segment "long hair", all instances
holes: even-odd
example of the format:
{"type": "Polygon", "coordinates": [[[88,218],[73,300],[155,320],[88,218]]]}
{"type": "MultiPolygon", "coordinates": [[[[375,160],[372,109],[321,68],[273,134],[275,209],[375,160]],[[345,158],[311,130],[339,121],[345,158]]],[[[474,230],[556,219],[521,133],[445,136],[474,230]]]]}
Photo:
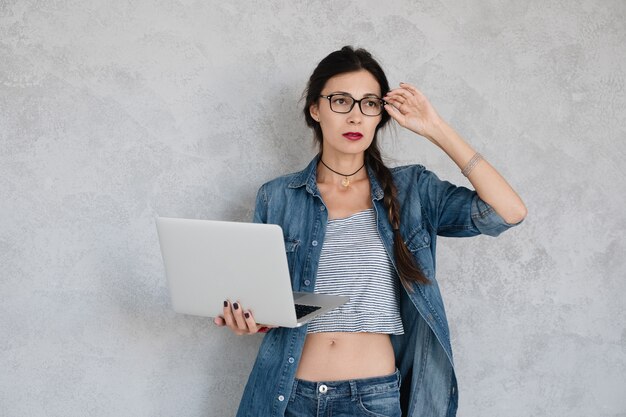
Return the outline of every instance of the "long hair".
{"type": "MultiPolygon", "coordinates": [[[[320,124],[311,117],[310,106],[318,101],[322,90],[328,80],[333,76],[354,71],[365,70],[372,74],[379,84],[383,97],[389,90],[389,84],[382,68],[369,52],[361,48],[355,50],[350,46],[345,46],[340,50],[334,51],[320,61],[310,77],[303,95],[306,99],[303,111],[306,123],[314,132],[314,138],[318,145],[321,154],[323,150],[323,136],[320,124]]],[[[416,263],[410,251],[405,244],[400,231],[400,205],[397,198],[397,189],[393,181],[392,175],[388,167],[383,162],[377,139],[378,131],[390,121],[390,115],[383,111],[381,120],[375,130],[373,141],[365,152],[365,161],[373,170],[384,191],[383,201],[389,221],[394,232],[394,255],[400,280],[407,290],[412,291],[411,281],[426,284],[431,283],[416,263]]]]}

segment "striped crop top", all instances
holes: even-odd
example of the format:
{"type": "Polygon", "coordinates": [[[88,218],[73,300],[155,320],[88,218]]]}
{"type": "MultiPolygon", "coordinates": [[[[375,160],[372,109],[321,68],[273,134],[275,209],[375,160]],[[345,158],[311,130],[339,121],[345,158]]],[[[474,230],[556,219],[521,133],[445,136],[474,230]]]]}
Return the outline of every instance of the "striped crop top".
{"type": "Polygon", "coordinates": [[[349,296],[350,300],[345,304],[312,320],[308,325],[307,333],[330,332],[370,332],[392,334],[404,334],[399,308],[399,280],[378,233],[374,209],[370,208],[342,219],[328,219],[325,237],[320,257],[314,292],[327,294],[349,296]]]}

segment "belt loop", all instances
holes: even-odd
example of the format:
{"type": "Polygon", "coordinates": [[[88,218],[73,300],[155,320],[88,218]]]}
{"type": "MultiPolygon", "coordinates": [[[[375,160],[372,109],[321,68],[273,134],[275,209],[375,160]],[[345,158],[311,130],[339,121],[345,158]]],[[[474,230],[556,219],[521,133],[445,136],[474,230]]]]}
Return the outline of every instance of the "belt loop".
{"type": "Polygon", "coordinates": [[[295,398],[297,386],[298,384],[298,379],[294,377],[294,381],[292,385],[292,388],[289,399],[289,402],[293,402],[295,398]]]}
{"type": "Polygon", "coordinates": [[[351,395],[351,400],[353,401],[357,401],[358,399],[358,393],[357,384],[355,380],[351,380],[349,381],[350,385],[351,395]]]}

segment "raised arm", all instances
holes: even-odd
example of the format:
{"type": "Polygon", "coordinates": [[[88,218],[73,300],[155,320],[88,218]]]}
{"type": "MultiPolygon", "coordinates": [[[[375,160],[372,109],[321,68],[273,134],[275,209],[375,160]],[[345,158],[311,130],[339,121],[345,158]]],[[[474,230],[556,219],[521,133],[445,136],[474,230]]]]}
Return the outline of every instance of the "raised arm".
{"type": "MultiPolygon", "coordinates": [[[[405,83],[401,83],[399,88],[391,90],[383,99],[388,103],[384,108],[400,125],[424,137],[440,148],[463,170],[476,154],[475,150],[450,126],[439,116],[426,97],[412,85],[405,83]]],[[[489,205],[508,223],[515,224],[523,220],[527,213],[527,208],[519,196],[495,168],[484,159],[479,159],[467,176],[480,198],[489,205]]]]}

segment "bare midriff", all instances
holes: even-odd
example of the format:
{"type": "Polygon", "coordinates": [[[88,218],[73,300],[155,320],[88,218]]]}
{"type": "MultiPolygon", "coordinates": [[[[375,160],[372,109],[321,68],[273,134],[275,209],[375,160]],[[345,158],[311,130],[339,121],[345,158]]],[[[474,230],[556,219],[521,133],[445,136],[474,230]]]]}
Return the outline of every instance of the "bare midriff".
{"type": "Polygon", "coordinates": [[[326,332],[322,333],[309,333],[306,337],[300,362],[296,374],[296,378],[311,381],[333,381],[381,376],[392,374],[396,370],[394,353],[389,334],[371,333],[326,332]]]}

